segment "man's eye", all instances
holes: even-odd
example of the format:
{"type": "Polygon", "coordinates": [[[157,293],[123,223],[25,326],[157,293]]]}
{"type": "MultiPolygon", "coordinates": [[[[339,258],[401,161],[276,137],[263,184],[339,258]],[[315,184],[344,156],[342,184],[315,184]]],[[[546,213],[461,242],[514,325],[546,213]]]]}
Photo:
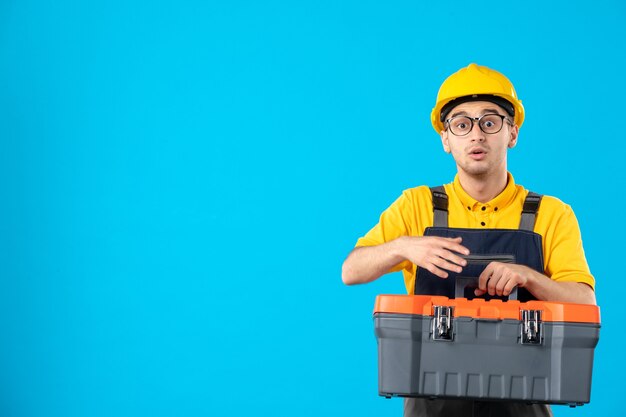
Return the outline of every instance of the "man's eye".
{"type": "Polygon", "coordinates": [[[461,123],[457,123],[456,127],[459,129],[466,129],[468,125],[465,123],[463,122],[459,122],[461,123]]]}
{"type": "Polygon", "coordinates": [[[495,126],[495,123],[492,121],[490,120],[488,120],[483,122],[483,126],[487,128],[490,128],[495,126]]]}

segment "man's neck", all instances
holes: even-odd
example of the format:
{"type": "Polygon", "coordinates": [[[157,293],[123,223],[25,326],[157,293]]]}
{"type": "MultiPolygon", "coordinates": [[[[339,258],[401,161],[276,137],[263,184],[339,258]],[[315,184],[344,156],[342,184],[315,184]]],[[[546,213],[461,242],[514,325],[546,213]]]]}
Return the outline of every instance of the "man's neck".
{"type": "Polygon", "coordinates": [[[503,173],[493,174],[482,176],[472,176],[459,170],[459,181],[464,191],[473,198],[481,203],[485,203],[491,200],[501,193],[506,188],[508,176],[506,170],[503,173]]]}

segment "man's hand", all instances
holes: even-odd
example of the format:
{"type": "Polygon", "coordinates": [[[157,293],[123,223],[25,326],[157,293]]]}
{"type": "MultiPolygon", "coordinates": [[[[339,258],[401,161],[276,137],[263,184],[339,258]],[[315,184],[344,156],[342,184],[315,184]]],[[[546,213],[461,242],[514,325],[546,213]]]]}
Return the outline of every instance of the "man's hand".
{"type": "Polygon", "coordinates": [[[469,250],[461,244],[462,238],[424,237],[404,236],[380,245],[356,248],[349,254],[342,267],[342,279],[345,284],[350,285],[370,282],[378,278],[400,263],[407,260],[443,279],[448,277],[448,271],[460,272],[467,263],[459,254],[469,255],[469,250]]]}
{"type": "Polygon", "coordinates": [[[501,296],[509,296],[514,287],[526,287],[532,274],[536,272],[527,266],[508,263],[494,262],[490,262],[479,277],[478,283],[478,287],[475,291],[475,296],[480,296],[486,293],[492,296],[496,295],[501,296]]]}
{"type": "Polygon", "coordinates": [[[424,237],[405,237],[401,239],[403,247],[401,252],[404,258],[424,269],[441,278],[448,278],[448,271],[459,273],[462,271],[462,267],[468,262],[457,254],[469,255],[469,250],[461,244],[463,238],[448,238],[429,236],[424,237]]]}
{"type": "Polygon", "coordinates": [[[584,304],[596,304],[595,294],[593,289],[588,285],[582,282],[568,281],[558,282],[524,265],[496,262],[491,262],[479,277],[478,287],[475,291],[475,296],[480,296],[486,293],[490,295],[509,296],[514,287],[525,288],[539,300],[548,301],[568,302],[584,304]]]}

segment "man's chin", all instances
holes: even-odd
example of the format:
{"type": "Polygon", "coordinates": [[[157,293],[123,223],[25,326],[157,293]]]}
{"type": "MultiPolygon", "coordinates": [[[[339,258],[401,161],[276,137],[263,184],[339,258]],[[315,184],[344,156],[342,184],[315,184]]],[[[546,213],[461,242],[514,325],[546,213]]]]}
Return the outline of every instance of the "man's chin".
{"type": "Polygon", "coordinates": [[[465,166],[458,167],[468,175],[475,177],[479,177],[488,176],[491,172],[490,167],[485,164],[473,164],[465,166]]]}

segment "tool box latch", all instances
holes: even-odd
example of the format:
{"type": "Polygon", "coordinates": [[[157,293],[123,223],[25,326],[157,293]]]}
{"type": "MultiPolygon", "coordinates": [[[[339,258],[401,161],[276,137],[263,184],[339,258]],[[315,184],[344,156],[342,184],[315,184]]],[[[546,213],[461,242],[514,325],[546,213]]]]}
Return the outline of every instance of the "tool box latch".
{"type": "Polygon", "coordinates": [[[542,344],[542,310],[521,310],[521,344],[542,344]]]}
{"type": "Polygon", "coordinates": [[[433,306],[433,310],[432,333],[433,340],[452,340],[453,336],[452,328],[453,308],[452,306],[433,306]]]}

